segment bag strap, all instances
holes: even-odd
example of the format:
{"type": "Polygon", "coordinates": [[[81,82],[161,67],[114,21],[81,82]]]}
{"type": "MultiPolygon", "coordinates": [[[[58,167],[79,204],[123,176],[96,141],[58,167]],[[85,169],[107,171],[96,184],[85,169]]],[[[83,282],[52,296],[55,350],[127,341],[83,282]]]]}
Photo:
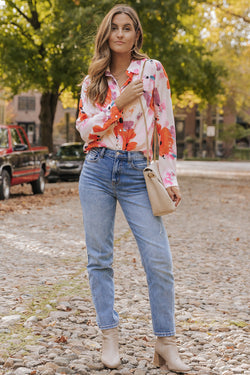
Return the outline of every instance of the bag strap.
{"type": "MultiPolygon", "coordinates": [[[[139,99],[143,115],[145,128],[146,136],[147,154],[147,165],[149,165],[149,141],[146,117],[142,102],[141,97],[139,99]]],[[[153,154],[153,158],[154,162],[156,158],[156,145],[157,137],[156,130],[156,126],[154,126],[154,147],[153,154]]],[[[143,77],[143,74],[146,63],[149,60],[145,60],[143,64],[143,66],[141,72],[140,79],[144,78],[143,77]]]]}

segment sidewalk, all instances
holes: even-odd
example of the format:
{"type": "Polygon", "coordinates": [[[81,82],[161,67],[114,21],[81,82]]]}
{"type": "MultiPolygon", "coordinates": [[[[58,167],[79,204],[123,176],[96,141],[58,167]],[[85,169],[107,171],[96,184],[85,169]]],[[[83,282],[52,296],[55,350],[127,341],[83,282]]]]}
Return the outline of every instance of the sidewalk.
{"type": "Polygon", "coordinates": [[[216,161],[193,161],[177,160],[177,175],[182,176],[190,176],[218,178],[237,179],[243,178],[249,180],[250,180],[250,162],[238,162],[216,161]]]}

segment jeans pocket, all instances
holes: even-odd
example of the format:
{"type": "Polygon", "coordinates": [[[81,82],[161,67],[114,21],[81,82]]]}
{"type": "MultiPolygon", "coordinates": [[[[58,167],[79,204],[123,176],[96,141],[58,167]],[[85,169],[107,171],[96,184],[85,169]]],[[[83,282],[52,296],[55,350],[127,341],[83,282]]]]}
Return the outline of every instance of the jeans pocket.
{"type": "Polygon", "coordinates": [[[143,171],[144,169],[147,165],[147,160],[141,159],[143,160],[132,160],[131,162],[131,166],[134,170],[143,171]]]}
{"type": "Polygon", "coordinates": [[[96,162],[98,161],[100,157],[100,153],[99,150],[93,149],[91,149],[88,153],[85,158],[85,163],[86,161],[89,162],[96,162]]]}

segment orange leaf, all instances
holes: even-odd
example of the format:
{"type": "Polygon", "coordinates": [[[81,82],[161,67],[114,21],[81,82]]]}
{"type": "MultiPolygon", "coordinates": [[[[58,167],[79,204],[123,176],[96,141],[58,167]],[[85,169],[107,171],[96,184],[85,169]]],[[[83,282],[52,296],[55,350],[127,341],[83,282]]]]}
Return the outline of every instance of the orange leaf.
{"type": "Polygon", "coordinates": [[[67,342],[67,337],[63,336],[56,338],[55,341],[57,343],[67,343],[68,341],[67,342]]]}

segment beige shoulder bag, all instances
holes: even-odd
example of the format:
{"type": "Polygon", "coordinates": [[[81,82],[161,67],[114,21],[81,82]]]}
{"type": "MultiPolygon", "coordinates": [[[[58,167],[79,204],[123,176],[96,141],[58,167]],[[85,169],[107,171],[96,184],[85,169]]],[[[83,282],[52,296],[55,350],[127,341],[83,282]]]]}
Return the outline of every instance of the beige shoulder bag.
{"type": "MultiPolygon", "coordinates": [[[[156,128],[155,126],[154,131],[154,142],[153,159],[150,163],[149,158],[149,143],[147,125],[146,117],[141,98],[140,99],[140,103],[144,119],[146,135],[147,149],[147,166],[143,171],[149,198],[151,204],[152,210],[154,216],[160,216],[168,214],[174,212],[176,208],[175,204],[170,197],[162,181],[159,170],[159,160],[156,160],[156,144],[158,140],[156,128]]],[[[143,73],[145,65],[147,60],[145,60],[142,68],[141,75],[141,80],[143,77],[143,73]]]]}

